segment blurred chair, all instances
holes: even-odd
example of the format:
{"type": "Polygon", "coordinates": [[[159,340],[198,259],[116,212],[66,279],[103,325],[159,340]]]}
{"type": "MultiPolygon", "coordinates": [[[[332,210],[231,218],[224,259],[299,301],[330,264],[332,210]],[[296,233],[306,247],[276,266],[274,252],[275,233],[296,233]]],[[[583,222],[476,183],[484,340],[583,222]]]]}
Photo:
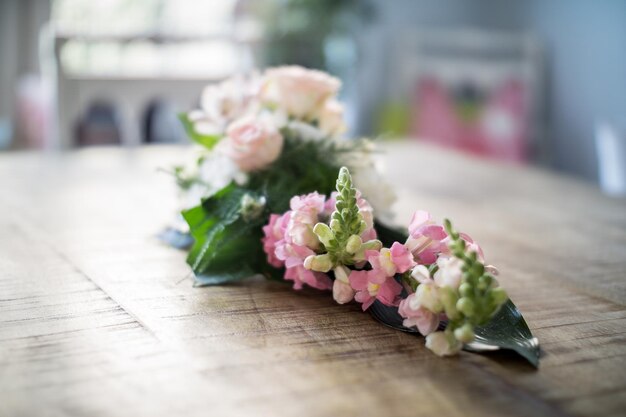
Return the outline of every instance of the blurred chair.
{"type": "Polygon", "coordinates": [[[142,139],[143,143],[179,143],[184,141],[186,136],[181,123],[177,116],[174,105],[166,100],[160,99],[154,99],[150,101],[145,110],[142,119],[142,139]]]}
{"type": "Polygon", "coordinates": [[[76,130],[76,143],[80,146],[97,145],[122,144],[122,127],[118,109],[111,103],[104,101],[96,101],[88,106],[84,114],[77,123],[76,130]]]}
{"type": "Polygon", "coordinates": [[[522,162],[528,160],[530,156],[540,158],[543,151],[539,138],[541,129],[540,104],[538,89],[541,73],[541,59],[539,43],[529,35],[469,30],[412,32],[403,39],[398,53],[403,54],[403,64],[397,69],[401,92],[410,106],[410,134],[420,139],[498,159],[522,162]]]}

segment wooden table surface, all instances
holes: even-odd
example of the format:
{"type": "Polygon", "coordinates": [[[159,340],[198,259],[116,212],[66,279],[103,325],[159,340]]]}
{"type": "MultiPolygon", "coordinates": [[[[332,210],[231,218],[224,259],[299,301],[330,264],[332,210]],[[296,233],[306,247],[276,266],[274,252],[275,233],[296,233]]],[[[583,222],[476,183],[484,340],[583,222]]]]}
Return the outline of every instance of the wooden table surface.
{"type": "Polygon", "coordinates": [[[413,209],[424,208],[441,218],[448,216],[483,245],[488,261],[500,267],[502,283],[522,311],[544,351],[539,371],[509,354],[478,355],[462,352],[459,357],[440,359],[425,349],[423,339],[388,329],[361,312],[357,305],[336,305],[330,296],[314,290],[292,291],[289,286],[257,279],[236,285],[194,289],[184,253],[164,246],[153,236],[172,220],[177,203],[171,178],[155,170],[188,160],[190,148],[156,147],[127,150],[100,148],[50,156],[33,153],[10,153],[0,156],[0,415],[9,417],[44,415],[125,416],[544,416],[626,416],[626,202],[606,197],[589,185],[536,170],[492,164],[424,146],[392,143],[381,158],[387,167],[387,176],[403,193],[396,207],[398,224],[406,224],[413,209]]]}

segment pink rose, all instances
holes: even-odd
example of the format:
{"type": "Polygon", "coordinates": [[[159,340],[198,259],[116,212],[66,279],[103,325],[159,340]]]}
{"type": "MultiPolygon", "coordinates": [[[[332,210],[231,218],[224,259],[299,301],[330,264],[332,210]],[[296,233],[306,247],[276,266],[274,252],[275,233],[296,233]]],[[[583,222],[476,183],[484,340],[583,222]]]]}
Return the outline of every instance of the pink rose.
{"type": "Polygon", "coordinates": [[[260,99],[263,103],[277,107],[293,117],[306,120],[312,120],[317,118],[326,99],[336,94],[340,87],[341,83],[338,79],[320,71],[307,69],[299,66],[284,66],[270,69],[265,72],[265,79],[260,92],[260,99]]]}
{"type": "Polygon", "coordinates": [[[220,144],[222,152],[229,156],[239,167],[242,171],[247,172],[258,170],[265,167],[277,159],[282,151],[283,143],[283,138],[276,128],[269,123],[268,121],[248,116],[240,119],[231,124],[227,130],[227,136],[220,144]]]}

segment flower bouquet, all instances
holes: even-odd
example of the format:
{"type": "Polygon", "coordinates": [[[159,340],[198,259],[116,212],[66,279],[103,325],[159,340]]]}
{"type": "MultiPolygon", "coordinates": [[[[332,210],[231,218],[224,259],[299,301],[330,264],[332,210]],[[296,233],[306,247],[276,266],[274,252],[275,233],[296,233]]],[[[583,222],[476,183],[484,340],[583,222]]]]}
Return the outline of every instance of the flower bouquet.
{"type": "Polygon", "coordinates": [[[189,246],[188,262],[193,270],[198,285],[224,284],[260,274],[270,279],[291,283],[296,291],[306,286],[331,293],[338,304],[355,302],[379,321],[396,329],[426,335],[426,346],[439,356],[454,355],[462,349],[473,351],[508,349],[517,352],[534,365],[538,366],[539,348],[520,313],[496,280],[498,269],[485,263],[482,249],[469,235],[455,231],[448,219],[439,225],[426,211],[416,211],[405,232],[385,225],[394,196],[390,186],[380,179],[371,155],[375,148],[370,141],[340,139],[344,130],[343,109],[336,97],[341,83],[323,72],[292,66],[267,69],[263,74],[230,79],[204,89],[200,109],[180,116],[190,137],[201,146],[202,152],[191,168],[176,167],[174,173],[189,205],[181,214],[188,226],[188,234],[166,239],[178,247],[189,246]]]}

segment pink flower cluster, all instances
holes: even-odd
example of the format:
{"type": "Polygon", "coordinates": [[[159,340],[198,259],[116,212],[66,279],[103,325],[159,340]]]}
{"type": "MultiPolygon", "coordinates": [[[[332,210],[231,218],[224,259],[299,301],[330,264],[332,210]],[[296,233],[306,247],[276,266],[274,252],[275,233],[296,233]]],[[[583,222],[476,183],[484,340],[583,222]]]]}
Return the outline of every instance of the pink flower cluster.
{"type": "MultiPolygon", "coordinates": [[[[413,215],[408,229],[409,237],[405,243],[395,242],[388,248],[381,247],[380,242],[371,240],[376,238],[371,206],[357,194],[357,206],[367,227],[360,237],[350,238],[358,242],[379,242],[376,251],[361,243],[364,251],[354,258],[350,265],[332,264],[322,244],[313,229],[318,222],[328,220],[334,210],[336,194],[327,199],[316,192],[292,198],[289,211],[282,215],[273,214],[264,229],[263,247],[272,266],[286,268],[284,279],[294,281],[294,289],[300,289],[304,284],[322,290],[332,289],[334,299],[341,304],[356,300],[366,310],[377,300],[386,306],[397,306],[405,327],[415,328],[427,338],[427,347],[440,356],[456,354],[462,347],[461,339],[449,332],[445,333],[436,331],[440,322],[447,318],[445,312],[451,299],[456,303],[463,277],[463,261],[453,256],[449,248],[451,239],[442,225],[435,223],[428,212],[418,211],[413,215]],[[326,267],[321,269],[328,271],[332,268],[334,280],[326,273],[312,270],[310,259],[324,259],[326,267]],[[403,298],[403,289],[409,294],[403,298]],[[397,276],[403,274],[400,281],[397,276]]],[[[461,238],[465,241],[467,250],[475,252],[482,263],[482,249],[468,236],[461,233],[461,238]]],[[[485,266],[492,275],[498,274],[493,267],[485,266]]]]}
{"type": "MultiPolygon", "coordinates": [[[[327,274],[307,269],[304,265],[306,258],[319,252],[321,244],[312,229],[319,221],[328,220],[335,206],[336,193],[331,194],[329,199],[315,192],[307,195],[293,197],[290,203],[290,210],[282,215],[272,214],[268,225],[264,226],[263,248],[268,257],[268,262],[275,267],[285,267],[285,279],[294,281],[294,289],[300,289],[304,284],[319,289],[333,289],[334,297],[339,303],[346,303],[354,299],[362,304],[363,311],[367,309],[376,299],[387,305],[395,306],[399,304],[402,287],[394,278],[396,274],[408,271],[415,265],[413,255],[404,244],[396,242],[389,248],[383,248],[379,250],[369,250],[365,252],[366,261],[372,268],[368,270],[349,270],[342,266],[335,271],[336,281],[334,286],[327,274]]],[[[360,237],[365,242],[376,238],[373,219],[373,211],[368,202],[357,194],[357,206],[366,226],[360,237]]]]}
{"type": "MultiPolygon", "coordinates": [[[[333,288],[333,283],[328,274],[310,270],[304,267],[304,262],[306,258],[317,253],[321,248],[321,244],[318,238],[313,232],[313,228],[317,223],[328,219],[335,207],[335,193],[328,199],[316,192],[307,195],[295,196],[290,200],[290,210],[281,215],[272,214],[267,225],[263,227],[264,236],[262,240],[264,250],[267,255],[269,264],[277,268],[285,267],[284,279],[294,281],[294,289],[301,289],[304,284],[317,289],[326,290],[333,288]]],[[[358,198],[360,211],[365,219],[372,212],[371,208],[365,200],[358,198]]],[[[366,239],[377,234],[373,228],[373,217],[370,216],[372,220],[362,235],[366,239]]]]}
{"type": "MultiPolygon", "coordinates": [[[[449,244],[451,239],[447,234],[443,226],[434,222],[431,218],[430,214],[424,211],[418,211],[413,215],[409,228],[409,236],[406,243],[407,248],[411,251],[417,264],[411,272],[411,277],[417,282],[417,289],[400,302],[398,312],[404,318],[403,325],[410,328],[416,328],[422,335],[427,336],[427,346],[437,354],[441,356],[456,354],[461,348],[462,344],[452,336],[436,331],[442,319],[446,319],[444,312],[444,306],[445,294],[457,293],[462,282],[463,274],[462,267],[464,262],[450,254],[449,244]],[[430,265],[435,266],[433,275],[429,269],[430,265]]],[[[483,252],[479,245],[464,233],[460,233],[460,237],[465,241],[467,250],[476,253],[480,261],[483,262],[483,252]]],[[[497,276],[497,270],[490,266],[485,266],[486,270],[497,276]]]]}

